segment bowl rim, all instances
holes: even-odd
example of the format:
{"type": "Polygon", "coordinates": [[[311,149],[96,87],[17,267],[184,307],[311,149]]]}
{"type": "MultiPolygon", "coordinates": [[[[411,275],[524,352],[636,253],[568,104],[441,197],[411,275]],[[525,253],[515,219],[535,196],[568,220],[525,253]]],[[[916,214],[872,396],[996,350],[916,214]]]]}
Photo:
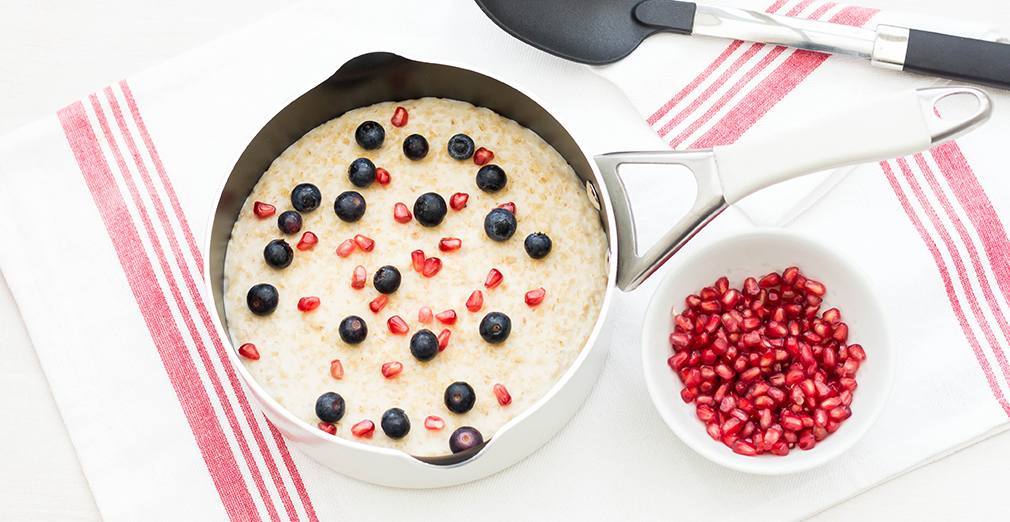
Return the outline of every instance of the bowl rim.
{"type": "MultiPolygon", "coordinates": [[[[606,350],[610,347],[600,341],[601,333],[606,326],[613,295],[616,291],[617,263],[617,231],[610,196],[597,166],[584,143],[569,131],[570,125],[549,108],[547,103],[513,75],[493,73],[482,67],[453,60],[415,58],[405,53],[379,50],[356,52],[336,67],[331,75],[298,94],[275,112],[271,118],[285,110],[298,98],[319,86],[348,63],[363,56],[378,53],[388,53],[405,60],[426,65],[447,66],[492,79],[508,86],[535,104],[558,123],[582,154],[597,184],[594,188],[598,199],[608,203],[596,208],[602,214],[600,225],[608,239],[605,253],[607,265],[607,283],[594,325],[578,353],[567,369],[538,400],[500,427],[477,453],[464,460],[449,464],[435,464],[402,450],[375,445],[325,433],[295,415],[277,401],[252,375],[243,363],[229,329],[220,321],[217,313],[209,314],[217,331],[231,349],[225,350],[232,365],[266,416],[275,415],[300,429],[302,438],[307,437],[315,443],[332,444],[351,450],[397,459],[412,465],[448,473],[477,461],[488,452],[497,440],[550,403],[584,366],[594,348],[606,350]]],[[[212,230],[222,194],[231,177],[230,171],[222,177],[215,190],[215,202],[208,214],[202,252],[207,255],[212,248],[212,230]]],[[[203,265],[204,273],[203,281],[208,290],[207,297],[212,310],[217,310],[211,277],[210,256],[204,255],[203,265]]],[[[500,115],[511,120],[508,115],[500,115]]],[[[521,457],[511,462],[519,462],[521,457]]],[[[262,124],[268,125],[269,119],[262,124]]]]}
{"type": "MultiPolygon", "coordinates": [[[[666,368],[666,360],[651,363],[650,348],[656,340],[651,333],[656,322],[669,321],[670,310],[662,309],[663,293],[668,291],[680,274],[681,269],[730,242],[755,238],[769,238],[773,240],[789,242],[832,254],[846,270],[851,272],[862,286],[857,290],[864,295],[879,316],[884,317],[884,308],[868,283],[868,278],[864,271],[833,247],[804,233],[773,227],[754,227],[748,230],[736,232],[715,240],[682,258],[663,276],[650,299],[642,325],[641,340],[642,369],[647,389],[655,409],[672,432],[686,445],[700,455],[717,464],[733,470],[758,475],[785,475],[809,470],[825,464],[844,453],[861,440],[878,419],[888,401],[893,387],[895,362],[894,345],[886,319],[880,321],[883,347],[875,347],[875,361],[879,361],[883,373],[881,390],[870,401],[862,405],[861,414],[865,420],[853,431],[846,432],[846,441],[817,451],[817,447],[804,455],[810,455],[807,459],[789,461],[783,458],[763,457],[748,457],[722,451],[723,445],[706,436],[700,444],[695,436],[686,436],[686,430],[701,429],[701,425],[688,426],[666,409],[662,400],[666,383],[658,383],[649,369],[660,363],[666,368]]],[[[685,407],[693,407],[693,403],[674,402],[685,407]]]]}

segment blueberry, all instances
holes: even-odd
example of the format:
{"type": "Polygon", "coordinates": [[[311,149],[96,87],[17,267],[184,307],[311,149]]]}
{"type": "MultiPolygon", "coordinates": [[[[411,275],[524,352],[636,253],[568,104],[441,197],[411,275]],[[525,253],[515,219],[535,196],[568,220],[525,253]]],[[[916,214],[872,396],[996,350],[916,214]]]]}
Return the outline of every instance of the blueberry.
{"type": "Polygon", "coordinates": [[[266,263],[271,266],[278,269],[288,267],[291,263],[293,259],[293,251],[290,245],[282,239],[276,239],[269,242],[265,248],[263,253],[266,263]]]}
{"type": "Polygon", "coordinates": [[[348,169],[348,176],[352,184],[358,187],[366,187],[375,181],[376,175],[376,169],[374,163],[370,160],[366,158],[356,158],[350,165],[348,169]]]}
{"type": "Polygon", "coordinates": [[[552,246],[552,242],[549,236],[540,232],[536,232],[527,236],[524,242],[524,247],[528,255],[532,258],[537,259],[541,259],[545,257],[550,253],[552,246]]]}
{"type": "Polygon", "coordinates": [[[447,207],[444,198],[436,193],[431,192],[423,194],[417,198],[413,208],[414,215],[418,222],[424,226],[429,227],[433,227],[439,225],[444,218],[447,212],[447,207]]]}
{"type": "Polygon", "coordinates": [[[334,210],[337,216],[342,220],[346,222],[356,222],[363,216],[366,210],[366,204],[365,200],[361,194],[355,191],[345,191],[336,198],[334,205],[334,210]]]}
{"type": "Polygon", "coordinates": [[[455,134],[449,141],[447,147],[448,152],[451,157],[457,160],[465,160],[470,158],[474,155],[475,146],[474,142],[470,137],[465,134],[455,134]]]}
{"type": "Polygon", "coordinates": [[[438,340],[435,334],[431,331],[427,329],[422,329],[414,334],[411,338],[410,343],[410,350],[412,355],[417,359],[421,361],[428,361],[434,358],[438,354],[439,348],[438,340]]]}
{"type": "Polygon", "coordinates": [[[468,383],[458,381],[449,385],[446,389],[444,395],[444,403],[449,410],[455,413],[462,414],[471,410],[475,404],[476,398],[474,390],[468,383]]]}
{"type": "Polygon", "coordinates": [[[378,269],[375,273],[373,279],[373,284],[376,290],[383,294],[390,294],[394,292],[399,288],[401,281],[401,275],[397,268],[387,265],[378,269]]]}
{"type": "Polygon", "coordinates": [[[506,314],[499,312],[489,312],[481,321],[479,328],[479,332],[482,338],[487,342],[493,344],[499,344],[505,341],[509,336],[511,329],[511,320],[506,314]]]}
{"type": "Polygon", "coordinates": [[[292,205],[298,212],[310,212],[318,208],[322,200],[322,196],[320,190],[315,185],[308,183],[301,183],[294,188],[291,193],[291,199],[292,205]]]}
{"type": "Polygon", "coordinates": [[[378,149],[383,143],[385,136],[385,131],[381,124],[374,121],[365,121],[358,126],[355,132],[355,139],[359,146],[367,150],[371,150],[378,149]]]}
{"type": "Polygon", "coordinates": [[[340,323],[338,328],[338,332],[342,340],[348,344],[358,344],[364,341],[367,336],[368,330],[365,321],[359,316],[352,315],[343,319],[340,323]]]}
{"type": "Polygon", "coordinates": [[[254,314],[262,316],[271,314],[276,309],[279,299],[279,295],[277,289],[272,285],[265,283],[260,283],[251,287],[247,294],[247,306],[254,314]]]}
{"type": "Polygon", "coordinates": [[[476,175],[476,184],[481,190],[490,193],[494,193],[504,188],[507,182],[507,177],[504,170],[496,164],[489,164],[480,168],[476,175]]]}
{"type": "Polygon", "coordinates": [[[459,453],[482,445],[484,441],[480,432],[475,428],[468,426],[463,426],[454,431],[449,438],[449,446],[452,453],[459,453]]]}
{"type": "Polygon", "coordinates": [[[301,230],[302,224],[302,216],[296,211],[289,210],[281,213],[278,217],[278,228],[285,234],[294,234],[301,230]]]}
{"type": "Polygon", "coordinates": [[[429,150],[429,146],[427,140],[422,136],[418,134],[413,134],[404,139],[403,145],[403,152],[408,158],[415,161],[423,159],[427,154],[429,150]]]}
{"type": "Polygon", "coordinates": [[[318,397],[315,407],[315,411],[318,418],[324,422],[331,423],[337,422],[343,417],[345,410],[345,402],[342,396],[335,392],[326,392],[318,397]]]}
{"type": "Polygon", "coordinates": [[[396,439],[402,438],[408,434],[410,430],[410,423],[409,419],[403,410],[399,408],[392,408],[383,413],[381,420],[381,426],[384,432],[388,437],[396,439]]]}
{"type": "Polygon", "coordinates": [[[495,208],[490,211],[485,218],[484,223],[484,229],[488,237],[495,241],[504,241],[510,238],[515,233],[517,226],[517,222],[513,213],[501,208],[495,208]]]}

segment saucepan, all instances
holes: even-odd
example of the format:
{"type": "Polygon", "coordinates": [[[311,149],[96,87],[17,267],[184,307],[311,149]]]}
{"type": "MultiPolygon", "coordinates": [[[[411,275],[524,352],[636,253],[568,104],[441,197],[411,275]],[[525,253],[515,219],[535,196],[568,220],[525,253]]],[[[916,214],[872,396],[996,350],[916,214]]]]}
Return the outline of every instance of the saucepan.
{"type": "Polygon", "coordinates": [[[427,488],[459,484],[492,474],[526,457],[561,429],[581,405],[597,379],[610,345],[606,316],[614,292],[633,290],[728,205],[763,187],[797,176],[840,165],[889,158],[917,151],[964,132],[983,121],[990,111],[987,96],[974,88],[948,87],[896,93],[776,135],[711,150],[619,153],[593,157],[533,94],[469,67],[415,61],[395,54],[379,52],[360,55],[283,108],[261,128],[237,160],[222,187],[211,219],[206,250],[206,273],[222,336],[227,336],[223,294],[224,261],[231,230],[246,198],[273,160],[309,130],[352,109],[376,103],[431,96],[463,100],[495,111],[538,133],[567,160],[583,184],[609,242],[608,287],[599,316],[577,359],[545,396],[498,431],[479,451],[464,458],[418,458],[394,449],[382,448],[331,436],[291,415],[249,375],[234,349],[229,352],[234,365],[265,414],[291,443],[325,466],[362,480],[396,487],[427,488]],[[687,167],[697,179],[697,199],[691,211],[654,245],[642,251],[636,237],[632,209],[619,172],[622,163],[678,164],[687,167]],[[941,120],[932,109],[938,98],[963,94],[977,99],[977,110],[956,120],[941,120]]]}

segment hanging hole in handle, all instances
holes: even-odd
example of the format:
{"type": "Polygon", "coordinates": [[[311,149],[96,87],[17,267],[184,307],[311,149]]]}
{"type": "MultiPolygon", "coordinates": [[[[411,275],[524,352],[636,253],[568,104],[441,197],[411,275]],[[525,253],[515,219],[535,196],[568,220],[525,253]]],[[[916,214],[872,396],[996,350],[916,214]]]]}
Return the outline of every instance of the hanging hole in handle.
{"type": "Polygon", "coordinates": [[[935,100],[933,110],[935,115],[943,120],[952,121],[962,121],[970,118],[979,111],[981,104],[979,99],[973,94],[966,92],[956,92],[944,95],[935,100]]]}
{"type": "Polygon", "coordinates": [[[626,163],[618,167],[618,173],[624,185],[632,209],[648,209],[650,219],[636,219],[634,223],[636,237],[635,254],[639,255],[658,242],[669,229],[671,223],[675,223],[691,210],[697,196],[697,182],[691,170],[684,165],[665,164],[626,163]]]}
{"type": "Polygon", "coordinates": [[[990,117],[992,110],[992,102],[986,93],[978,88],[962,86],[952,86],[948,87],[936,87],[917,89],[916,94],[919,99],[920,104],[932,144],[937,144],[957,137],[984,122],[990,117]]]}

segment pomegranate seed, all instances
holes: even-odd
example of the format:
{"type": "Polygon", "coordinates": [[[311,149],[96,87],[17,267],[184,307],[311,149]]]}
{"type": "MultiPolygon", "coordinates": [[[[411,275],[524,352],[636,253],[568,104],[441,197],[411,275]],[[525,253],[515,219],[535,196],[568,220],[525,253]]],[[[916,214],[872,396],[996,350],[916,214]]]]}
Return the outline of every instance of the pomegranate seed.
{"type": "Polygon", "coordinates": [[[839,421],[844,420],[851,416],[851,411],[849,407],[843,405],[832,409],[826,413],[833,420],[839,421]]]}
{"type": "Polygon", "coordinates": [[[318,297],[311,296],[300,298],[297,305],[298,310],[302,312],[307,312],[312,311],[319,307],[320,303],[320,299],[318,297]]]}
{"type": "Polygon", "coordinates": [[[761,278],[758,282],[758,286],[765,289],[774,287],[779,285],[781,281],[779,274],[775,273],[769,273],[761,278]]]}
{"type": "Polygon", "coordinates": [[[813,280],[807,279],[804,284],[804,288],[808,293],[819,297],[823,297],[827,291],[825,287],[822,283],[813,280]]]}
{"type": "Polygon", "coordinates": [[[479,166],[482,166],[494,159],[494,153],[490,150],[483,147],[479,147],[475,152],[473,158],[474,163],[479,166]]]}
{"type": "Polygon", "coordinates": [[[724,421],[721,427],[721,430],[724,436],[734,434],[738,432],[743,428],[744,424],[742,421],[735,417],[730,417],[725,421],[724,421]]]}
{"type": "Polygon", "coordinates": [[[411,221],[413,216],[409,209],[405,204],[401,202],[394,203],[393,214],[394,220],[399,223],[407,223],[411,221]]]}
{"type": "Polygon", "coordinates": [[[481,291],[475,289],[466,302],[466,307],[468,311],[472,312],[476,312],[480,311],[483,305],[484,300],[481,291]]]}
{"type": "Polygon", "coordinates": [[[811,449],[816,445],[816,441],[811,431],[805,431],[800,434],[797,445],[801,450],[807,450],[811,449]]]}
{"type": "Polygon", "coordinates": [[[786,430],[791,431],[798,431],[804,427],[800,418],[794,415],[784,411],[780,418],[780,423],[782,427],[786,430]]]}
{"type": "Polygon", "coordinates": [[[359,265],[354,268],[352,275],[351,283],[351,287],[355,289],[361,289],[366,286],[367,278],[367,272],[364,266],[359,265]]]}
{"type": "Polygon", "coordinates": [[[433,431],[437,431],[442,430],[445,426],[445,421],[441,418],[437,416],[429,416],[425,418],[424,425],[426,429],[433,431]]]}
{"type": "Polygon", "coordinates": [[[392,315],[387,321],[387,325],[390,332],[396,335],[404,335],[409,331],[409,327],[405,321],[401,317],[397,315],[392,315]]]}
{"type": "Polygon", "coordinates": [[[318,237],[314,233],[310,231],[305,231],[296,246],[297,249],[303,251],[311,250],[318,242],[318,237]]]}
{"type": "Polygon", "coordinates": [[[384,294],[378,296],[369,303],[369,309],[374,313],[378,313],[386,305],[388,301],[388,297],[384,294]]]}
{"type": "Polygon", "coordinates": [[[349,239],[342,242],[337,248],[336,252],[339,257],[346,257],[350,255],[357,248],[357,244],[351,239],[349,239]]]}
{"type": "Polygon", "coordinates": [[[674,370],[678,370],[684,366],[688,359],[689,355],[685,352],[680,352],[670,357],[667,361],[669,366],[674,370]]]}
{"type": "Polygon", "coordinates": [[[493,391],[497,399],[498,403],[502,406],[508,406],[513,401],[510,394],[504,385],[500,384],[495,384],[493,387],[493,391]]]}
{"type": "Polygon", "coordinates": [[[724,308],[729,309],[733,308],[743,297],[741,293],[735,289],[731,289],[723,294],[721,298],[721,302],[724,308]]]}
{"type": "Polygon", "coordinates": [[[429,307],[425,306],[419,309],[418,316],[418,321],[423,324],[427,324],[431,322],[433,315],[432,311],[429,307]]]}
{"type": "Polygon", "coordinates": [[[845,322],[837,324],[834,330],[831,337],[836,341],[843,343],[847,340],[848,336],[848,328],[845,322]]]}
{"type": "Polygon", "coordinates": [[[340,360],[338,359],[333,359],[330,364],[330,374],[334,379],[339,380],[343,379],[344,373],[344,369],[340,360]]]}
{"type": "Polygon", "coordinates": [[[421,272],[424,277],[432,277],[440,271],[442,267],[442,263],[440,259],[436,257],[430,257],[432,258],[427,258],[424,262],[421,272]]]}
{"type": "Polygon", "coordinates": [[[733,446],[732,448],[734,452],[742,455],[749,456],[753,456],[757,455],[757,451],[755,447],[751,444],[743,440],[738,440],[733,446]]]}
{"type": "Polygon", "coordinates": [[[390,121],[394,127],[401,127],[405,126],[408,122],[409,116],[407,110],[401,106],[397,106],[395,109],[390,121]]]}
{"type": "Polygon", "coordinates": [[[263,202],[257,201],[254,203],[253,212],[259,219],[263,219],[272,216],[276,213],[276,208],[272,205],[263,202]]]}
{"type": "Polygon", "coordinates": [[[454,211],[459,211],[466,207],[469,197],[469,195],[465,193],[458,193],[453,194],[450,198],[450,206],[454,211]]]}
{"type": "Polygon", "coordinates": [[[714,439],[721,442],[721,431],[720,427],[718,423],[713,422],[707,425],[706,428],[707,433],[714,439]]]}
{"type": "Polygon", "coordinates": [[[434,315],[436,316],[434,317],[440,322],[447,325],[451,325],[455,323],[457,319],[457,314],[453,309],[449,309],[434,315]]]}
{"type": "Polygon", "coordinates": [[[360,234],[356,234],[353,239],[356,245],[362,250],[366,252],[370,252],[373,250],[375,243],[372,239],[360,234]]]}
{"type": "Polygon", "coordinates": [[[782,274],[781,280],[784,285],[789,286],[793,286],[797,281],[798,277],[800,277],[800,273],[798,268],[794,266],[785,269],[782,274]]]}
{"type": "Polygon", "coordinates": [[[499,204],[497,208],[505,209],[514,215],[516,214],[516,206],[514,202],[505,202],[507,203],[499,204]]]}
{"type": "Polygon", "coordinates": [[[257,348],[254,344],[250,343],[246,343],[241,345],[238,349],[238,353],[243,357],[247,359],[254,360],[260,360],[260,355],[257,348]]]}
{"type": "Polygon", "coordinates": [[[832,325],[836,324],[841,321],[841,316],[840,311],[836,308],[832,308],[825,311],[822,315],[822,320],[832,325]]]}
{"type": "Polygon", "coordinates": [[[492,268],[489,272],[486,278],[484,285],[486,288],[491,289],[496,287],[502,282],[503,278],[503,274],[499,270],[492,268]]]}
{"type": "Polygon", "coordinates": [[[699,419],[706,423],[715,417],[715,411],[711,407],[707,406],[699,405],[696,409],[696,413],[699,419]]]}
{"type": "Polygon", "coordinates": [[[377,182],[381,185],[388,185],[391,180],[391,176],[389,172],[385,169],[381,167],[377,167],[375,171],[375,178],[377,182]]]}
{"type": "Polygon", "coordinates": [[[412,266],[414,270],[418,272],[422,272],[425,263],[426,257],[422,250],[415,250],[411,252],[411,256],[412,266]]]}
{"type": "Polygon", "coordinates": [[[684,388],[680,391],[682,400],[686,403],[689,403],[695,400],[696,396],[696,392],[691,388],[684,388]]]}
{"type": "Polygon", "coordinates": [[[457,250],[461,248],[462,242],[459,238],[448,237],[442,238],[439,242],[439,249],[444,252],[453,251],[457,250]]]}
{"type": "Polygon", "coordinates": [[[688,334],[681,332],[675,332],[670,334],[670,345],[676,348],[686,348],[691,342],[691,338],[688,334]]]}
{"type": "Polygon", "coordinates": [[[330,423],[320,422],[316,425],[320,430],[325,432],[331,435],[336,435],[337,431],[337,427],[330,423]]]}
{"type": "Polygon", "coordinates": [[[393,378],[401,373],[403,369],[402,363],[395,361],[382,364],[381,368],[381,372],[383,376],[387,379],[393,378]]]}
{"type": "Polygon", "coordinates": [[[544,299],[546,295],[546,290],[542,287],[536,289],[528,291],[525,295],[525,301],[527,305],[532,307],[541,304],[544,299]]]}
{"type": "Polygon", "coordinates": [[[351,431],[354,436],[360,438],[372,438],[375,430],[375,426],[373,422],[369,420],[364,420],[355,424],[351,427],[351,431]]]}
{"type": "Polygon", "coordinates": [[[744,294],[750,296],[757,296],[760,292],[760,287],[758,282],[752,277],[747,277],[744,282],[742,289],[744,294]]]}
{"type": "Polygon", "coordinates": [[[847,347],[849,357],[861,362],[866,359],[866,354],[864,350],[861,345],[857,344],[852,344],[847,347]]]}
{"type": "Polygon", "coordinates": [[[445,350],[448,345],[451,335],[451,331],[447,329],[443,329],[437,337],[440,352],[445,350]]]}

